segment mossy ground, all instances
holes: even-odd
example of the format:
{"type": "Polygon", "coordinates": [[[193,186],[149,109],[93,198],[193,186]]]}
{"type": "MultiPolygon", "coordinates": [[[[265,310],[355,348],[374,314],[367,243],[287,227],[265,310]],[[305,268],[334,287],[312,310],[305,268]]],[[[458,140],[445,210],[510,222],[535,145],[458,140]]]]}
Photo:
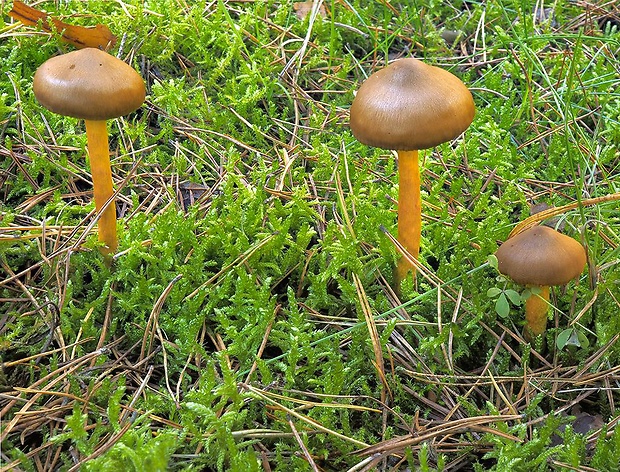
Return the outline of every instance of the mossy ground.
{"type": "Polygon", "coordinates": [[[0,193],[0,349],[2,363],[0,403],[1,470],[325,470],[617,470],[620,451],[617,418],[620,312],[620,214],[617,201],[584,202],[618,192],[620,125],[620,14],[613,2],[578,3],[560,0],[545,5],[528,0],[472,2],[326,1],[305,16],[293,2],[164,0],[156,2],[44,2],[36,6],[68,22],[84,26],[105,23],[120,39],[110,52],[129,62],[146,79],[148,100],[138,112],[108,124],[117,197],[120,248],[111,267],[99,254],[84,131],[81,121],[51,114],[37,103],[30,87],[35,69],[50,56],[71,50],[58,36],[13,23],[4,7],[0,28],[0,193]],[[422,153],[423,215],[422,273],[395,292],[391,273],[399,254],[393,242],[398,175],[393,153],[360,145],[348,130],[348,109],[358,86],[373,71],[400,56],[414,56],[452,71],[471,88],[478,110],[472,126],[460,139],[422,153]],[[550,222],[586,246],[589,264],[580,279],[554,291],[548,332],[531,346],[523,340],[519,288],[499,276],[487,259],[535,203],[558,207],[576,203],[550,222]]]}

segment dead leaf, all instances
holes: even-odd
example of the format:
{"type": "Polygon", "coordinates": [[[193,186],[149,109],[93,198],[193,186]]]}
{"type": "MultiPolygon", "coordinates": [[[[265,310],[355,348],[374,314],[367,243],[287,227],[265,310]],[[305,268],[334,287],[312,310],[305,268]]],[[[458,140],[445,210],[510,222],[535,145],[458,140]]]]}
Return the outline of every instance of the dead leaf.
{"type": "Polygon", "coordinates": [[[8,13],[13,19],[17,20],[26,25],[33,26],[39,26],[45,31],[50,33],[55,30],[60,34],[63,41],[71,44],[79,48],[92,47],[107,50],[115,45],[117,37],[111,33],[107,26],[99,24],[93,27],[85,27],[68,24],[60,20],[53,18],[49,18],[48,14],[40,11],[27,5],[20,1],[14,1],[12,10],[8,13]]]}
{"type": "Polygon", "coordinates": [[[177,192],[179,200],[184,211],[187,211],[188,208],[197,201],[200,200],[207,191],[211,190],[210,187],[190,182],[181,182],[178,186],[178,192],[177,192]]]}
{"type": "MultiPolygon", "coordinates": [[[[293,8],[298,19],[303,21],[311,12],[313,7],[314,1],[307,1],[305,2],[296,2],[293,4],[293,8]]],[[[318,14],[324,18],[326,17],[326,9],[322,3],[319,8],[318,14]]]]}

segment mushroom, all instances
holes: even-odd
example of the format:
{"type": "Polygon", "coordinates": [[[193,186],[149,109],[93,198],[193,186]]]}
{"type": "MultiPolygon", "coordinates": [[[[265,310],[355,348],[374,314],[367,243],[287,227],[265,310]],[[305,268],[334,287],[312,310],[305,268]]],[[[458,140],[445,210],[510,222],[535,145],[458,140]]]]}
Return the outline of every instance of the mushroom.
{"type": "Polygon", "coordinates": [[[525,303],[526,319],[524,332],[526,339],[531,340],[544,332],[546,328],[550,286],[564,285],[582,273],[586,263],[586,254],[583,246],[574,239],[546,226],[535,226],[516,235],[504,242],[496,252],[498,270],[518,284],[528,287],[538,287],[541,293],[531,294],[525,303]]]}
{"type": "MultiPolygon", "coordinates": [[[[355,137],[364,144],[385,149],[396,150],[398,155],[399,179],[398,212],[398,240],[414,258],[418,259],[421,233],[421,206],[418,150],[430,148],[454,139],[466,130],[473,120],[475,108],[471,93],[459,79],[448,71],[424,63],[413,58],[399,60],[372,74],[360,87],[350,107],[350,128],[355,137]]],[[[410,270],[415,274],[415,266],[401,257],[396,270],[397,287],[410,270]]]]}
{"type": "Polygon", "coordinates": [[[86,48],[51,58],[43,63],[34,74],[33,91],[38,101],[46,108],[55,113],[85,120],[88,148],[96,209],[100,213],[98,230],[99,238],[105,245],[101,250],[106,257],[117,250],[116,213],[114,200],[102,211],[105,204],[113,195],[113,188],[109,154],[106,120],[128,114],[141,106],[145,98],[145,85],[140,75],[128,64],[107,53],[95,48],[86,48]]]}

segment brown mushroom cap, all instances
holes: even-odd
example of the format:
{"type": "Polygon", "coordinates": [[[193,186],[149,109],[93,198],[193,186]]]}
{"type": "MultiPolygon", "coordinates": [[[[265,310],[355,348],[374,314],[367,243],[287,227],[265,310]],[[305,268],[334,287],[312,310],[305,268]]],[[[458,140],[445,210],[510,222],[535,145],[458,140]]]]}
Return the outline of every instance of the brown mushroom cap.
{"type": "Polygon", "coordinates": [[[575,240],[547,226],[535,226],[516,235],[502,244],[495,254],[497,258],[499,271],[508,276],[518,284],[548,286],[566,284],[582,272],[586,263],[586,255],[583,246],[575,240]]]}
{"type": "Polygon", "coordinates": [[[125,115],[139,108],[145,100],[145,88],[143,79],[133,68],[126,63],[107,53],[95,48],[86,48],[51,58],[43,63],[36,71],[33,82],[33,90],[37,99],[44,107],[57,114],[88,120],[105,120],[125,115]]]}
{"type": "Polygon", "coordinates": [[[362,143],[379,148],[405,151],[431,148],[441,143],[449,141],[460,135],[472,122],[475,112],[475,107],[471,93],[458,78],[446,70],[426,64],[416,59],[408,58],[399,60],[372,74],[360,87],[350,109],[350,127],[356,138],[362,143]]]}

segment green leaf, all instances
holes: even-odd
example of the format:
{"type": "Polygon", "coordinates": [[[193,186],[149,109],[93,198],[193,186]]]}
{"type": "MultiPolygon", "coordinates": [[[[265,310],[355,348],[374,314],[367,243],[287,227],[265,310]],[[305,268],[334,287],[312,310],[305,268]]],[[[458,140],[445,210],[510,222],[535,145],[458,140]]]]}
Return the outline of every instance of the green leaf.
{"type": "Polygon", "coordinates": [[[500,317],[505,318],[509,315],[510,307],[507,299],[505,294],[501,293],[497,300],[495,305],[495,309],[497,313],[500,317]]]}
{"type": "Polygon", "coordinates": [[[513,305],[517,306],[521,306],[522,302],[521,296],[517,291],[509,289],[504,291],[505,294],[513,305]]]}
{"type": "Polygon", "coordinates": [[[498,270],[498,262],[497,257],[493,254],[492,254],[487,257],[487,260],[490,266],[496,270],[498,270]]]}
{"type": "Polygon", "coordinates": [[[542,291],[542,287],[538,286],[531,286],[530,288],[529,286],[529,290],[532,295],[537,295],[541,293],[542,291]]]}
{"type": "Polygon", "coordinates": [[[487,297],[491,298],[495,298],[496,297],[501,293],[502,293],[502,290],[496,287],[491,287],[493,288],[489,288],[487,292],[487,297]]]}
{"type": "Polygon", "coordinates": [[[577,337],[581,347],[585,349],[586,348],[589,346],[589,341],[586,335],[582,332],[577,330],[577,337]]]}
{"type": "Polygon", "coordinates": [[[574,328],[569,328],[562,331],[558,336],[556,340],[556,345],[559,349],[563,349],[566,345],[581,348],[587,348],[589,345],[589,341],[584,333],[574,328]]]}
{"type": "Polygon", "coordinates": [[[558,349],[562,350],[566,345],[573,332],[573,331],[574,330],[571,328],[564,330],[557,336],[556,341],[556,345],[558,349]]]}

